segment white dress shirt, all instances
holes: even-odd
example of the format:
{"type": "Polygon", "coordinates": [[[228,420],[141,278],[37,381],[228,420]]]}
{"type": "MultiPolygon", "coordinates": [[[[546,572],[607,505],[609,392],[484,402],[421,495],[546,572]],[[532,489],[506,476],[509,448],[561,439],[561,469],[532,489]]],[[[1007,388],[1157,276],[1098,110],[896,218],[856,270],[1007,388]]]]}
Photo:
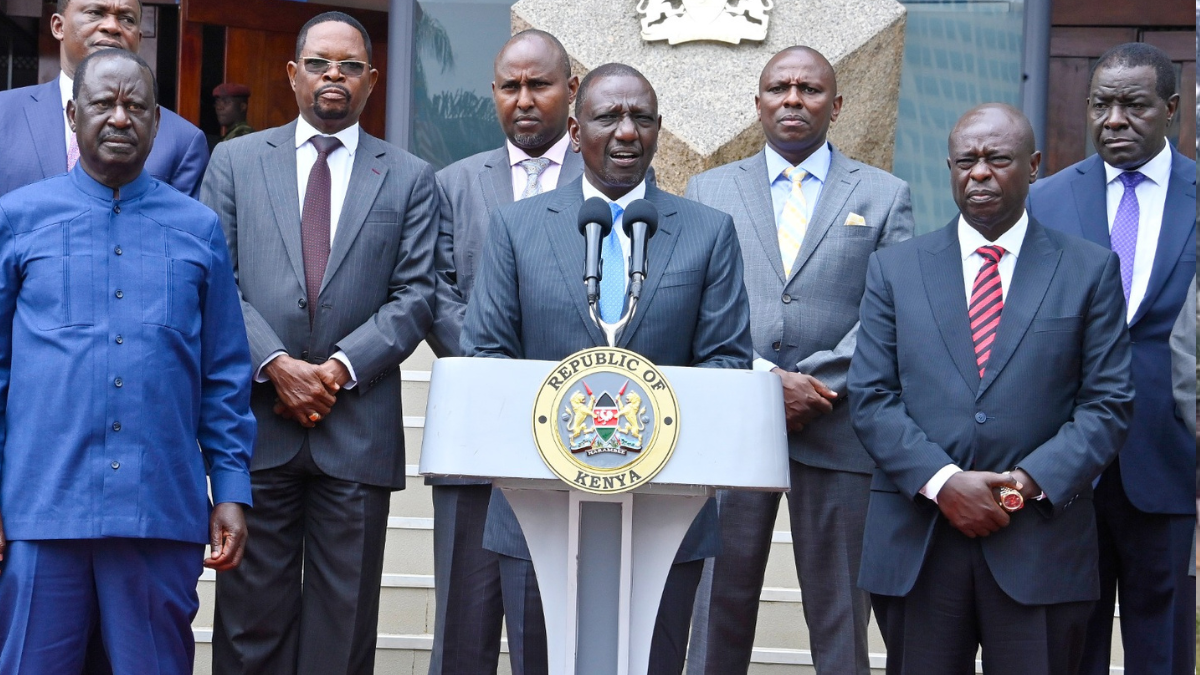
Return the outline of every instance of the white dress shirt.
{"type": "MultiPolygon", "coordinates": [[[[331,193],[330,238],[331,248],[335,238],[340,216],[347,193],[360,134],[360,125],[356,123],[332,135],[341,141],[341,145],[326,156],[331,178],[331,193]]],[[[314,136],[323,135],[301,116],[297,122],[295,139],[297,170],[297,183],[300,213],[303,214],[304,202],[310,173],[317,160],[318,153],[311,140],[314,136]]],[[[353,389],[357,383],[356,373],[345,353],[340,350],[330,356],[346,366],[350,379],[342,389],[353,389]]],[[[269,355],[255,372],[255,381],[262,383],[268,380],[263,371],[269,363],[286,352],[279,350],[269,355]]],[[[316,298],[310,298],[309,302],[316,302],[316,298]]],[[[301,227],[298,221],[296,227],[301,227]]]]}
{"type": "MultiPolygon", "coordinates": [[[[569,136],[565,133],[562,138],[547,150],[542,156],[550,161],[539,177],[537,182],[543,193],[556,189],[562,165],[568,149],[569,136]]],[[[521,161],[532,158],[525,151],[506,139],[506,144],[511,170],[513,193],[513,198],[515,202],[521,199],[528,181],[528,174],[524,167],[518,165],[521,161]]]]}
{"type": "Polygon", "coordinates": [[[71,128],[66,112],[67,102],[73,99],[73,79],[67,76],[65,72],[61,71],[58,79],[63,113],[63,122],[65,146],[68,152],[75,133],[71,128]]]}
{"type": "MultiPolygon", "coordinates": [[[[998,264],[998,269],[1001,279],[1002,300],[1007,299],[1017,259],[1028,228],[1028,213],[1023,214],[1014,226],[994,241],[990,241],[969,225],[961,215],[957,226],[963,270],[964,290],[968,305],[976,278],[984,262],[983,257],[976,250],[982,246],[997,245],[1003,248],[1005,252],[998,264]]],[[[963,470],[952,462],[941,468],[926,484],[919,492],[936,503],[938,493],[951,476],[963,470]]]]}
{"type": "MultiPolygon", "coordinates": [[[[1158,154],[1136,170],[1147,177],[1135,189],[1139,206],[1139,223],[1129,300],[1127,304],[1127,321],[1132,319],[1146,294],[1159,239],[1172,163],[1171,145],[1167,142],[1158,154]]],[[[1118,177],[1125,171],[1105,163],[1107,216],[1110,233],[1125,187],[1118,177]]]]}
{"type": "MultiPolygon", "coordinates": [[[[584,200],[594,197],[599,197],[608,203],[617,203],[624,210],[634,201],[645,197],[646,185],[644,180],[617,200],[612,200],[590,184],[585,174],[582,184],[582,189],[584,200]]],[[[623,211],[621,216],[614,220],[613,227],[618,234],[618,240],[622,248],[622,257],[621,261],[622,269],[621,277],[624,281],[626,289],[628,285],[628,275],[626,271],[630,252],[630,242],[622,227],[623,219],[623,211]]]]}

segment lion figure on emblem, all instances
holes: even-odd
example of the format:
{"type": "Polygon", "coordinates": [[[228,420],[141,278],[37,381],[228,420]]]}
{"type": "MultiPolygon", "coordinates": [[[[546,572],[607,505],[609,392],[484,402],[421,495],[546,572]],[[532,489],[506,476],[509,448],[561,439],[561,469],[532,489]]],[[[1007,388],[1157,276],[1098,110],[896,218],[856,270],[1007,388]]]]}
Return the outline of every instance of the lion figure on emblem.
{"type": "Polygon", "coordinates": [[[631,392],[625,395],[626,405],[620,407],[618,415],[627,421],[627,425],[619,430],[620,433],[629,435],[636,439],[640,443],[642,439],[641,431],[646,427],[639,417],[645,413],[645,409],[642,405],[641,397],[637,393],[631,392]]]}
{"type": "Polygon", "coordinates": [[[564,407],[564,412],[571,416],[571,421],[568,427],[570,441],[574,441],[583,433],[589,430],[586,421],[592,417],[592,409],[594,405],[594,395],[585,404],[585,397],[583,392],[576,391],[570,396],[569,405],[564,407]]]}

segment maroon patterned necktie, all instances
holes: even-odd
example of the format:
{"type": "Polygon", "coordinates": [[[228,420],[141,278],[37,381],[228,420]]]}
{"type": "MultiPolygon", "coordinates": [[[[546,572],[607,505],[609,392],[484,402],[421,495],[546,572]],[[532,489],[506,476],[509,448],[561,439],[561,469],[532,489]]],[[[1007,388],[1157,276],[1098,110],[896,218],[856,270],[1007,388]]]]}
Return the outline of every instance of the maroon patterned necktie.
{"type": "Polygon", "coordinates": [[[1001,246],[982,246],[975,251],[985,259],[975,279],[968,310],[979,376],[983,378],[1000,321],[1003,307],[1003,293],[998,263],[1006,251],[1001,246]]]}
{"type": "Polygon", "coordinates": [[[327,162],[328,155],[341,145],[340,139],[328,136],[314,136],[311,140],[318,153],[308,179],[301,219],[302,251],[307,295],[307,307],[311,324],[315,318],[318,295],[329,257],[331,236],[331,174],[327,162]]]}

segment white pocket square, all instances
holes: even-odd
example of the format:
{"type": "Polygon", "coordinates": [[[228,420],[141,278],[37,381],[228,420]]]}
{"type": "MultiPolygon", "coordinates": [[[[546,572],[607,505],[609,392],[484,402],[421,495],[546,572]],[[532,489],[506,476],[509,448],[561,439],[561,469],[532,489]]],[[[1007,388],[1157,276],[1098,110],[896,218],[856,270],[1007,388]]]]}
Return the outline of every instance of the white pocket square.
{"type": "Polygon", "coordinates": [[[851,211],[848,216],[844,224],[846,226],[866,226],[866,220],[860,215],[851,211]]]}

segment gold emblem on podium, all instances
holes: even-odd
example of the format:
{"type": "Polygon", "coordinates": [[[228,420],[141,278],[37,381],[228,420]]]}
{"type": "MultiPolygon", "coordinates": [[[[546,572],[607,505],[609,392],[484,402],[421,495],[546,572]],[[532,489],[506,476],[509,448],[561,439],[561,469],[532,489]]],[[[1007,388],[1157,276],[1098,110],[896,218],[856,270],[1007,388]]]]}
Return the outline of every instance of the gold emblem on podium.
{"type": "Polygon", "coordinates": [[[535,443],[544,461],[557,476],[576,489],[599,494],[621,493],[646,484],[663,468],[673,453],[679,432],[678,405],[670,385],[659,369],[639,354],[618,348],[601,347],[580,351],[563,360],[544,381],[535,400],[533,423],[535,443]]]}

